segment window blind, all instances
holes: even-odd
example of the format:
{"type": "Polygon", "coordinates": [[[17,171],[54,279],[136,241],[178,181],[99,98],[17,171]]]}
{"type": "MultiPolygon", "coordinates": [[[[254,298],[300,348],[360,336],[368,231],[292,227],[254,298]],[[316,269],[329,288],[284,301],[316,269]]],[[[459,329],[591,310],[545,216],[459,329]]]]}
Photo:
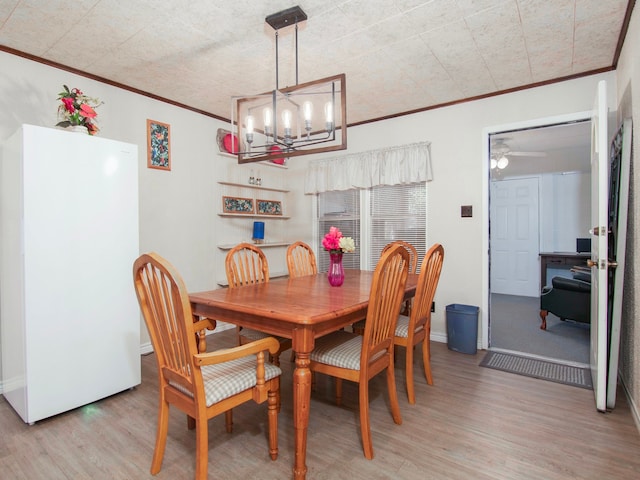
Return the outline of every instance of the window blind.
{"type": "Polygon", "coordinates": [[[369,264],[373,267],[377,264],[382,248],[391,241],[402,240],[412,244],[416,248],[418,255],[418,270],[426,252],[426,183],[400,185],[375,187],[371,189],[369,210],[370,214],[371,231],[369,264]]]}
{"type": "Polygon", "coordinates": [[[332,226],[339,228],[345,236],[352,236],[356,245],[356,252],[343,255],[343,264],[345,268],[363,268],[373,270],[378,262],[382,248],[387,244],[396,240],[403,240],[415,245],[418,255],[418,270],[426,251],[427,195],[427,183],[419,183],[388,186],[382,185],[366,190],[351,190],[326,192],[318,194],[317,208],[319,253],[317,261],[320,273],[327,271],[329,264],[329,255],[322,247],[322,239],[332,226]]]}
{"type": "Polygon", "coordinates": [[[360,214],[360,194],[358,190],[347,190],[326,192],[318,195],[318,253],[317,263],[319,272],[327,272],[329,265],[329,254],[322,246],[322,239],[332,226],[339,228],[345,237],[353,237],[356,248],[354,252],[343,255],[343,268],[360,269],[360,227],[361,223],[360,214]]]}

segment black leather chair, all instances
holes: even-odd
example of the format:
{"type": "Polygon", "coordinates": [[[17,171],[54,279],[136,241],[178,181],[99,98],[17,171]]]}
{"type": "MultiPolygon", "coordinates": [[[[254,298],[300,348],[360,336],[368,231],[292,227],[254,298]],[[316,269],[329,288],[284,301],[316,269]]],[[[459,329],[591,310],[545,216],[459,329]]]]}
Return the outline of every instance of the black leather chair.
{"type": "Polygon", "coordinates": [[[540,298],[540,315],[542,322],[540,328],[546,331],[546,318],[549,312],[557,316],[562,320],[570,319],[577,322],[589,324],[590,322],[591,286],[590,281],[585,280],[590,277],[583,274],[577,274],[576,278],[552,277],[552,287],[547,286],[543,288],[540,298]]]}

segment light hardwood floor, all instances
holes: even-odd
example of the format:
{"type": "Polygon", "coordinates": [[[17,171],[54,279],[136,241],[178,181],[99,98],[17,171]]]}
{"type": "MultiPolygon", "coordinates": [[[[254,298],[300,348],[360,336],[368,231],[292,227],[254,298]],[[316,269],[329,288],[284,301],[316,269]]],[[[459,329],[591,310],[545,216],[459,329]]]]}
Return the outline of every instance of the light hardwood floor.
{"type": "MultiPolygon", "coordinates": [[[[357,387],[345,381],[343,406],[337,408],[333,401],[332,379],[319,377],[312,398],[307,456],[308,480],[333,479],[538,479],[640,479],[640,437],[624,395],[620,390],[616,409],[610,414],[596,412],[591,391],[479,367],[484,351],[474,356],[449,351],[445,344],[434,343],[431,350],[435,386],[427,387],[419,361],[416,365],[416,406],[408,405],[402,372],[404,354],[400,348],[396,361],[396,374],[403,424],[395,426],[389,412],[384,375],[371,381],[371,422],[375,459],[364,459],[359,436],[357,387]]],[[[37,480],[80,479],[147,479],[170,480],[194,478],[194,432],[187,430],[185,416],[172,410],[163,470],[154,478],[149,472],[155,436],[157,401],[156,361],[152,354],[142,358],[142,385],[131,390],[30,426],[25,425],[4,399],[0,399],[0,478],[37,480]]],[[[225,433],[223,417],[210,420],[209,479],[291,479],[293,456],[291,364],[288,352],[283,355],[282,408],[279,418],[279,460],[269,460],[266,434],[267,418],[265,405],[246,404],[234,412],[234,433],[225,433]]],[[[234,330],[214,335],[213,343],[216,348],[235,344],[234,330]]]]}

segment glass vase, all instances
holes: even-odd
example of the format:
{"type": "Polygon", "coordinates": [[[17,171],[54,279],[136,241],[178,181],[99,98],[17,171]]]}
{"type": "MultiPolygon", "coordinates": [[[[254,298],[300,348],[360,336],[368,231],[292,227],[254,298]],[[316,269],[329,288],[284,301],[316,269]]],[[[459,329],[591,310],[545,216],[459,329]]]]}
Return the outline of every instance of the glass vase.
{"type": "Polygon", "coordinates": [[[342,253],[330,253],[330,263],[327,275],[328,280],[331,286],[337,287],[342,285],[344,281],[344,271],[342,261],[342,253]]]}

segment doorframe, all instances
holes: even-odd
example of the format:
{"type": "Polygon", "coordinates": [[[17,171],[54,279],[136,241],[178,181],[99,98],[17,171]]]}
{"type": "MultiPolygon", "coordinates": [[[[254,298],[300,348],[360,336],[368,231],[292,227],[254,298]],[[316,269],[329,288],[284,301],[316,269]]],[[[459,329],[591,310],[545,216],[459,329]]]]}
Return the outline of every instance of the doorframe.
{"type": "Polygon", "coordinates": [[[490,278],[489,266],[490,262],[489,228],[490,212],[489,208],[490,184],[490,135],[511,131],[544,127],[566,123],[591,120],[592,111],[590,110],[554,116],[544,117],[518,122],[490,126],[483,128],[482,133],[482,176],[482,251],[486,252],[482,261],[482,310],[486,315],[482,315],[481,334],[481,349],[489,349],[489,318],[490,314],[489,303],[490,292],[489,288],[490,278]]]}

